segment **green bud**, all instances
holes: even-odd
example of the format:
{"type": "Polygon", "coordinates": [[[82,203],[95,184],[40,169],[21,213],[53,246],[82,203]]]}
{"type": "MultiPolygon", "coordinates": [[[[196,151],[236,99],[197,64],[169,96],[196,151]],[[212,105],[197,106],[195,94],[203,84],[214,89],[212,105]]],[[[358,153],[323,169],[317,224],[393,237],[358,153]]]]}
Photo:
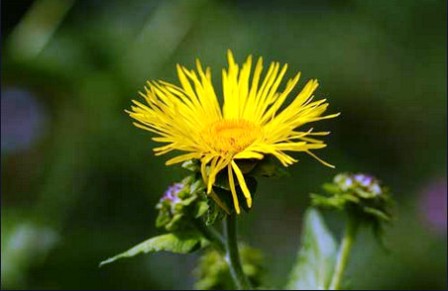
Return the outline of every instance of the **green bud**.
{"type": "Polygon", "coordinates": [[[159,211],[156,221],[156,226],[165,228],[168,231],[183,230],[192,227],[191,223],[191,219],[198,218],[206,214],[208,208],[207,199],[204,186],[201,180],[197,180],[192,176],[188,176],[180,183],[175,183],[169,187],[159,201],[156,207],[159,211]]]}
{"type": "Polygon", "coordinates": [[[390,193],[387,188],[383,187],[378,179],[372,176],[364,174],[358,174],[342,173],[335,176],[332,183],[323,184],[323,188],[327,195],[311,194],[312,205],[329,209],[344,211],[350,215],[351,219],[355,219],[360,222],[369,224],[373,227],[375,232],[379,233],[382,223],[391,221],[391,216],[389,210],[391,203],[390,193]]]}

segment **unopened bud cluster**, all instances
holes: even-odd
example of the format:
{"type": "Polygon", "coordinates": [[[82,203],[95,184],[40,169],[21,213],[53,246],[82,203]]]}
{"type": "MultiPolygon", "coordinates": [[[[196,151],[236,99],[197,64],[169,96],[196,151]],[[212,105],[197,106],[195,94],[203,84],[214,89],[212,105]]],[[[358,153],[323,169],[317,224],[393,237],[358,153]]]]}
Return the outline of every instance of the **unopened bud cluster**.
{"type": "Polygon", "coordinates": [[[204,187],[201,181],[196,180],[189,176],[187,178],[183,179],[181,183],[175,183],[169,187],[159,201],[156,207],[159,211],[156,223],[156,227],[163,227],[168,231],[172,231],[189,227],[191,220],[188,218],[196,218],[204,214],[208,208],[204,191],[204,187]]]}
{"type": "Polygon", "coordinates": [[[389,193],[387,188],[383,187],[378,179],[370,175],[359,173],[355,174],[347,173],[342,173],[335,176],[332,183],[323,184],[323,188],[326,192],[326,195],[314,194],[311,195],[313,205],[315,206],[345,211],[363,221],[372,222],[376,225],[382,222],[389,221],[390,217],[388,210],[391,202],[389,193]]]}

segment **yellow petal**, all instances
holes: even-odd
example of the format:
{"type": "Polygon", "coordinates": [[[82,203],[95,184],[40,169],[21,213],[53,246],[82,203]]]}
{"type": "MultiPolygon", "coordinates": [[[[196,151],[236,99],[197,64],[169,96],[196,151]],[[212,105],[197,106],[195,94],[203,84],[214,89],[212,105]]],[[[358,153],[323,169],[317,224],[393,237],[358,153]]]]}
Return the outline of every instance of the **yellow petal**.
{"type": "Polygon", "coordinates": [[[250,208],[252,205],[252,198],[249,190],[247,186],[243,175],[237,164],[233,161],[231,162],[232,166],[232,167],[235,173],[241,188],[246,199],[247,205],[250,208]]]}
{"type": "Polygon", "coordinates": [[[240,214],[240,208],[238,199],[235,187],[233,175],[232,171],[232,167],[229,163],[228,168],[229,185],[230,185],[233,201],[236,213],[239,214],[240,214]]]}

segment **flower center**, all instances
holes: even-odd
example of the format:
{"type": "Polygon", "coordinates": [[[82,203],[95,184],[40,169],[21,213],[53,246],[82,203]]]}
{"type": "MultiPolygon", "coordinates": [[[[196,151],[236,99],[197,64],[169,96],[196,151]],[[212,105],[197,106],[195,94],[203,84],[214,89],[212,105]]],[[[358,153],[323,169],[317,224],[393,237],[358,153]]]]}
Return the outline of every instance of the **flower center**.
{"type": "Polygon", "coordinates": [[[261,134],[261,128],[253,123],[243,119],[234,119],[230,120],[220,120],[213,123],[204,130],[204,136],[209,146],[216,151],[225,154],[230,153],[234,154],[242,151],[252,144],[261,134]]]}

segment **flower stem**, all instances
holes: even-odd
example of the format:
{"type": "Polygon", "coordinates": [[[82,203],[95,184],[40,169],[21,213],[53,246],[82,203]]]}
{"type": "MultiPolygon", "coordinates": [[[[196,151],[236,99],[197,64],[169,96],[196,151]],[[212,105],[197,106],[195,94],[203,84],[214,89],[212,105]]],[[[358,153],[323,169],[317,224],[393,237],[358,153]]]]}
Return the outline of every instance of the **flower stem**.
{"type": "Polygon", "coordinates": [[[225,240],[226,252],[225,259],[229,266],[230,272],[238,290],[247,290],[251,289],[249,281],[243,271],[240,259],[238,247],[237,242],[236,215],[226,215],[226,219],[224,223],[225,240]]]}
{"type": "Polygon", "coordinates": [[[224,240],[220,233],[213,228],[214,227],[208,227],[202,220],[198,219],[193,219],[193,222],[196,228],[203,234],[205,238],[212,242],[219,252],[223,254],[226,252],[226,248],[224,240]]]}
{"type": "Polygon", "coordinates": [[[348,260],[349,254],[356,236],[358,225],[357,221],[352,217],[348,217],[345,228],[344,234],[338,254],[335,270],[330,284],[329,290],[339,290],[344,271],[346,267],[348,260]]]}

